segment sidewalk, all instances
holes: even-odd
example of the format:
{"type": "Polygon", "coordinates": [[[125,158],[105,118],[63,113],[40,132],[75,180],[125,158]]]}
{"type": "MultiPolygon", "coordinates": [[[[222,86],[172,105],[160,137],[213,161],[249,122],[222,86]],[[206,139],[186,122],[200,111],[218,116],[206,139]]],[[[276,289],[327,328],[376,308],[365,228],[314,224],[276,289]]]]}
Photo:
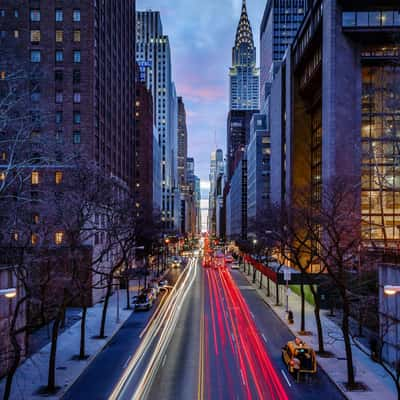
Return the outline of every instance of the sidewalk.
{"type": "MultiPolygon", "coordinates": [[[[97,354],[101,351],[118,331],[131,314],[133,310],[124,310],[125,305],[125,290],[120,290],[119,296],[120,306],[120,320],[118,324],[116,321],[117,309],[117,297],[116,292],[110,299],[107,315],[106,330],[107,339],[94,339],[93,337],[99,334],[100,323],[103,304],[99,303],[87,310],[86,345],[86,352],[90,357],[86,360],[82,361],[78,361],[71,359],[79,353],[80,333],[80,322],[76,323],[59,336],[56,364],[56,383],[60,388],[59,392],[54,396],[45,396],[49,399],[57,399],[61,397],[70,386],[93,360],[97,354]]],[[[40,387],[45,386],[47,382],[48,363],[50,348],[50,344],[48,344],[39,351],[23,362],[18,369],[14,377],[11,398],[17,400],[25,400],[23,399],[36,400],[44,398],[36,393],[40,387]]],[[[5,379],[0,380],[0,397],[4,394],[5,379]]]]}
{"type": "MultiPolygon", "coordinates": [[[[397,399],[397,394],[395,386],[391,378],[383,369],[380,365],[374,362],[353,344],[353,356],[357,381],[364,383],[370,389],[369,391],[353,392],[346,391],[344,384],[347,378],[346,371],[346,359],[342,333],[340,327],[324,315],[325,311],[321,311],[321,316],[324,332],[324,341],[326,350],[334,354],[333,358],[324,358],[318,357],[318,363],[331,379],[349,400],[371,400],[384,399],[386,400],[397,399]]],[[[259,274],[257,274],[258,283],[252,284],[252,274],[249,276],[241,271],[242,273],[263,299],[274,311],[281,320],[285,323],[295,336],[299,336],[300,326],[300,297],[292,292],[289,297],[289,309],[293,311],[294,317],[294,324],[290,326],[287,322],[286,309],[285,305],[276,306],[274,296],[268,297],[266,288],[259,289],[259,274]]],[[[314,348],[318,348],[318,341],[317,332],[313,308],[310,304],[306,303],[306,330],[313,334],[302,338],[314,348]]],[[[270,291],[273,295],[274,288],[270,291]]]]}

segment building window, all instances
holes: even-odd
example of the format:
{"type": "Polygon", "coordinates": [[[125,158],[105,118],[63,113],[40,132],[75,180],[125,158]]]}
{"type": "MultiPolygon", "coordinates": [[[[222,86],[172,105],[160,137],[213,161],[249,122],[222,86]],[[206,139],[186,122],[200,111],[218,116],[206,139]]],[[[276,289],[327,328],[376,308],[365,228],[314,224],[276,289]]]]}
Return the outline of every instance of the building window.
{"type": "Polygon", "coordinates": [[[80,22],[81,20],[81,14],[79,9],[74,9],[73,12],[73,21],[76,22],[80,22]]]}
{"type": "Polygon", "coordinates": [[[73,41],[76,42],[80,42],[81,40],[81,31],[79,30],[74,30],[73,33],[73,41]]]}
{"type": "Polygon", "coordinates": [[[59,70],[56,70],[55,73],[55,81],[60,82],[64,81],[63,80],[63,71],[59,70]]]}
{"type": "Polygon", "coordinates": [[[39,43],[41,39],[41,34],[40,30],[31,30],[30,33],[30,39],[31,43],[39,43]]]}
{"type": "Polygon", "coordinates": [[[81,54],[80,50],[75,50],[73,53],[73,57],[74,63],[80,63],[81,61],[81,54]]]}
{"type": "Polygon", "coordinates": [[[4,150],[1,154],[1,157],[2,161],[6,161],[7,159],[7,154],[4,150]]]}
{"type": "Polygon", "coordinates": [[[14,9],[14,16],[15,18],[19,18],[19,10],[18,9],[14,9]]]}
{"type": "Polygon", "coordinates": [[[14,30],[14,38],[17,38],[15,39],[19,38],[19,31],[18,30],[14,30]]]}
{"type": "Polygon", "coordinates": [[[56,111],[55,116],[55,123],[57,124],[61,124],[63,121],[63,112],[61,111],[56,111]]]}
{"type": "Polygon", "coordinates": [[[33,223],[35,224],[39,224],[40,218],[38,214],[34,214],[32,218],[33,223]]]}
{"type": "Polygon", "coordinates": [[[73,136],[73,143],[76,144],[80,144],[81,142],[81,135],[80,131],[74,131],[73,136]]]}
{"type": "Polygon", "coordinates": [[[39,22],[40,20],[40,10],[36,9],[31,9],[30,12],[30,20],[33,22],[39,22]]]}
{"type": "Polygon", "coordinates": [[[41,59],[41,54],[40,50],[31,50],[30,53],[30,58],[31,62],[36,63],[40,63],[41,59]]]}
{"type": "Polygon", "coordinates": [[[37,234],[33,233],[31,235],[31,244],[32,246],[36,246],[39,242],[39,236],[37,234]]]}
{"type": "Polygon", "coordinates": [[[5,172],[1,172],[0,175],[0,181],[5,181],[6,176],[5,172]]]}
{"type": "Polygon", "coordinates": [[[4,9],[0,9],[0,17],[5,17],[5,10],[4,9]]]}
{"type": "Polygon", "coordinates": [[[73,73],[73,83],[75,84],[79,84],[81,80],[81,75],[80,70],[74,70],[73,73]]]}
{"type": "Polygon", "coordinates": [[[18,241],[19,240],[19,236],[18,232],[13,232],[12,237],[14,241],[18,241]]]}
{"type": "Polygon", "coordinates": [[[55,244],[57,245],[61,245],[63,242],[64,237],[64,233],[61,231],[59,231],[55,233],[55,244]]]}
{"type": "Polygon", "coordinates": [[[63,10],[59,9],[56,9],[55,14],[55,18],[56,22],[62,22],[63,20],[63,10]]]}
{"type": "Polygon", "coordinates": [[[39,183],[39,172],[35,171],[34,170],[31,174],[31,184],[34,185],[38,185],[39,183]]]}
{"type": "Polygon", "coordinates": [[[56,185],[58,185],[62,183],[63,177],[63,172],[61,171],[56,171],[55,174],[55,181],[56,185]]]}
{"type": "Polygon", "coordinates": [[[56,42],[61,43],[59,42],[63,42],[63,31],[61,30],[56,30],[56,42]]]}
{"type": "Polygon", "coordinates": [[[81,101],[81,96],[80,92],[74,92],[73,98],[73,102],[76,104],[80,103],[81,101]]]}
{"type": "Polygon", "coordinates": [[[78,111],[74,111],[73,116],[73,120],[74,124],[80,124],[81,122],[81,113],[78,111]]]}
{"type": "Polygon", "coordinates": [[[56,92],[55,101],[58,105],[59,104],[63,102],[63,92],[56,92]]]}
{"type": "Polygon", "coordinates": [[[57,50],[55,54],[56,62],[63,62],[63,50],[57,50]]]}

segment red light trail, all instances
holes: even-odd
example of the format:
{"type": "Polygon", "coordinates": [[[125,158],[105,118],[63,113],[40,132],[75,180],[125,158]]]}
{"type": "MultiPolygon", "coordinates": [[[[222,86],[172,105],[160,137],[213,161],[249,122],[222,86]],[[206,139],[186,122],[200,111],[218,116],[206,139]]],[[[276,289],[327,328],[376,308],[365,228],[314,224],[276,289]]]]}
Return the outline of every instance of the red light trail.
{"type": "Polygon", "coordinates": [[[219,268],[204,268],[205,278],[208,291],[208,302],[209,313],[205,315],[205,365],[207,369],[205,377],[206,398],[233,399],[255,399],[288,400],[288,397],[267,353],[263,340],[257,329],[251,313],[245,300],[227,268],[221,267],[219,268]],[[217,381],[218,396],[211,396],[212,381],[217,381]],[[210,364],[216,362],[219,367],[214,372],[215,376],[211,376],[210,364]],[[225,379],[222,383],[223,375],[225,379]]]}

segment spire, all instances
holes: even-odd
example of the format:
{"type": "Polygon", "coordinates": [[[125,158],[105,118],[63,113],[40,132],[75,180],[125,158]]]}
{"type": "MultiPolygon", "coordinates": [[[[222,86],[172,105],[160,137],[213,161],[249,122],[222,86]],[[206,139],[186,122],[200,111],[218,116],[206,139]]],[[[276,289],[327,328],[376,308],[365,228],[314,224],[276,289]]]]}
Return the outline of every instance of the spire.
{"type": "Polygon", "coordinates": [[[254,43],[252,31],[247,12],[246,4],[246,0],[242,0],[242,10],[240,19],[237,30],[235,43],[235,47],[239,47],[243,43],[247,44],[251,47],[254,47],[254,43]]]}

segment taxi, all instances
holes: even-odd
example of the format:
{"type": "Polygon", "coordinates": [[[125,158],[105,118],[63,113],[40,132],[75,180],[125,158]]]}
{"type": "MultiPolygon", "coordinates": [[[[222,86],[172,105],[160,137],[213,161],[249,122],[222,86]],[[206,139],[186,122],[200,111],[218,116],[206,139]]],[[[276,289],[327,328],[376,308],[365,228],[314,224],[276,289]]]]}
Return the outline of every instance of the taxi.
{"type": "Polygon", "coordinates": [[[298,338],[293,341],[289,341],[282,349],[282,358],[285,364],[287,365],[289,372],[293,374],[296,373],[299,379],[300,374],[315,374],[317,371],[317,364],[315,351],[308,345],[305,342],[298,338]]]}

